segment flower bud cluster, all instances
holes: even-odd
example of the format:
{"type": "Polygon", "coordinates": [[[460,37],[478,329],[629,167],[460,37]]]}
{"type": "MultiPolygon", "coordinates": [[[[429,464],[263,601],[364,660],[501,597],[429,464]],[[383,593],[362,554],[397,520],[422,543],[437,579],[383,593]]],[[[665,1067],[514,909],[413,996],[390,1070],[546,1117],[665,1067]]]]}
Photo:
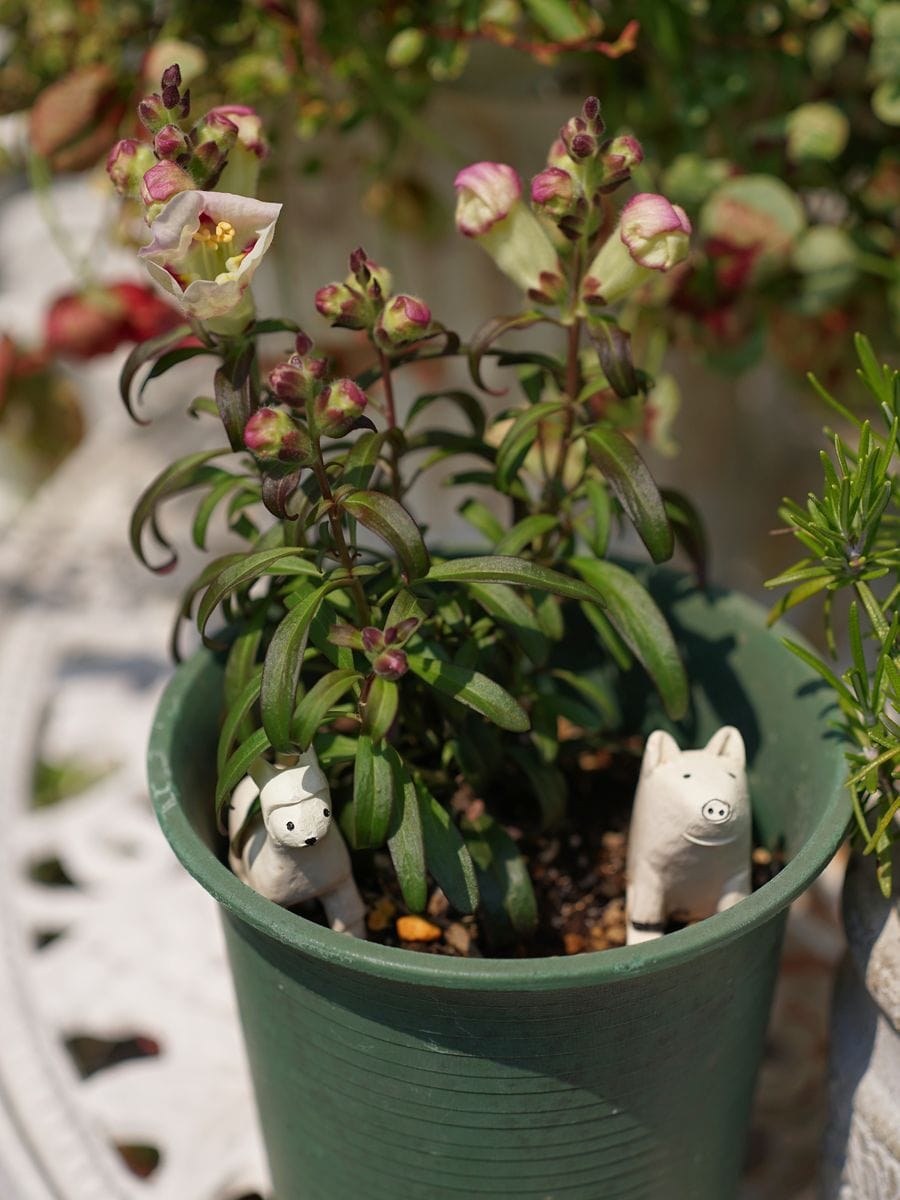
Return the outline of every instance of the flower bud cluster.
{"type": "Polygon", "coordinates": [[[417,617],[410,617],[382,631],[370,625],[359,629],[347,624],[334,624],[329,631],[328,640],[334,645],[361,651],[368,657],[375,675],[390,680],[397,680],[407,673],[409,666],[407,654],[402,648],[417,630],[421,622],[417,617]]]}
{"type": "Polygon", "coordinates": [[[259,162],[267,153],[259,116],[251,109],[241,105],[218,106],[210,110],[187,130],[181,125],[190,115],[190,91],[181,91],[181,69],[175,63],[163,72],[160,91],[142,99],[138,106],[138,117],[152,137],[151,144],[124,138],[112,148],[107,161],[107,172],[120,195],[142,201],[147,211],[147,221],[151,222],[174,195],[189,190],[209,190],[222,183],[224,190],[247,195],[255,194],[259,162]],[[226,170],[235,178],[225,179],[226,170]]]}
{"type": "Polygon", "coordinates": [[[348,274],[343,282],[333,282],[319,289],[315,298],[316,309],[332,326],[367,331],[378,348],[388,353],[405,348],[413,343],[435,335],[442,327],[433,321],[430,309],[420,298],[404,293],[392,294],[393,281],[389,271],[367,257],[363,248],[357,248],[350,256],[348,274]]]}

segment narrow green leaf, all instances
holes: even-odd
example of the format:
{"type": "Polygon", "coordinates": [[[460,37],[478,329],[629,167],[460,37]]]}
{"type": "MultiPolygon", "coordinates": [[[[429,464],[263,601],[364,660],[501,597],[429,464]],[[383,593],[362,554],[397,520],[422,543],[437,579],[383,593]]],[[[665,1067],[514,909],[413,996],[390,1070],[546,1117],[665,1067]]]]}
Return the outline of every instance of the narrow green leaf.
{"type": "Polygon", "coordinates": [[[221,773],[233,751],[235,742],[240,738],[241,729],[259,698],[262,674],[262,665],[258,664],[235,700],[230,704],[220,732],[217,753],[217,773],[221,773]]]}
{"type": "Polygon", "coordinates": [[[649,594],[631,574],[609,562],[575,557],[570,564],[605,597],[606,614],[649,675],[660,695],[669,716],[676,721],[686,714],[689,698],[687,677],[672,634],[664,618],[649,594]]]}
{"type": "Polygon", "coordinates": [[[477,870],[483,908],[491,889],[482,880],[489,875],[496,884],[499,901],[515,932],[521,936],[530,936],[537,924],[537,904],[527,867],[515,843],[503,827],[486,814],[472,820],[462,820],[462,833],[477,870]]]}
{"type": "Polygon", "coordinates": [[[236,489],[242,489],[241,496],[246,504],[259,503],[260,496],[258,488],[253,488],[247,477],[222,471],[219,481],[213,486],[197,508],[192,528],[192,540],[199,550],[206,550],[206,540],[209,523],[217,507],[236,489]]]}
{"type": "Polygon", "coordinates": [[[321,677],[300,700],[294,711],[291,723],[291,739],[302,752],[308,748],[331,708],[342,698],[355,682],[363,678],[361,673],[351,668],[334,670],[321,677]]]}
{"type": "Polygon", "coordinates": [[[524,5],[529,15],[552,41],[561,43],[581,41],[591,33],[590,28],[568,0],[524,0],[524,5]]]}
{"type": "Polygon", "coordinates": [[[497,555],[506,556],[517,556],[526,546],[558,526],[558,518],[550,514],[535,514],[524,518],[515,525],[497,541],[494,550],[497,555]]]}
{"type": "Polygon", "coordinates": [[[500,316],[490,319],[479,328],[473,336],[469,344],[468,363],[472,379],[478,387],[494,395],[502,394],[502,390],[489,389],[481,377],[481,366],[483,357],[493,343],[506,332],[524,329],[547,319],[537,311],[529,311],[511,316],[500,316]]]}
{"type": "Polygon", "coordinates": [[[342,497],[341,507],[390,546],[398,556],[405,575],[411,580],[424,576],[429,570],[429,557],[418,525],[403,506],[391,497],[379,492],[361,491],[342,497]]]}
{"type": "Polygon", "coordinates": [[[848,688],[827,665],[814,654],[802,646],[788,638],[782,638],[783,644],[793,653],[823,678],[841,700],[846,704],[852,706],[856,703],[855,698],[848,688]]]}
{"type": "Polygon", "coordinates": [[[662,562],[671,557],[673,550],[673,533],[660,492],[640,454],[628,438],[617,430],[594,426],[584,434],[590,457],[602,472],[648,550],[654,562],[662,562]]]}
{"type": "Polygon", "coordinates": [[[149,423],[137,417],[132,404],[132,387],[135,377],[142,367],[178,345],[183,339],[191,334],[190,326],[185,324],[139,343],[131,350],[122,368],[119,381],[120,396],[130,417],[138,424],[145,425],[149,423]]]}
{"type": "Polygon", "coordinates": [[[518,767],[522,777],[537,802],[541,816],[541,826],[544,831],[557,827],[564,819],[567,807],[568,791],[564,778],[557,768],[544,762],[531,747],[511,746],[506,749],[507,755],[518,767]]]}
{"type": "Polygon", "coordinates": [[[347,455],[340,478],[341,485],[348,485],[354,489],[366,489],[375,470],[382,447],[387,436],[385,432],[363,432],[353,445],[347,455]]]}
{"type": "Polygon", "coordinates": [[[437,400],[452,403],[463,413],[469,422],[476,438],[482,438],[485,428],[485,416],[481,403],[470,393],[459,390],[450,390],[424,394],[418,397],[411,407],[406,419],[406,427],[409,428],[418,416],[437,400]]]}
{"type": "MultiPolygon", "coordinates": [[[[585,699],[593,708],[600,719],[599,724],[612,724],[619,718],[618,707],[614,698],[595,682],[582,675],[567,670],[556,668],[552,673],[554,677],[565,683],[585,699]]],[[[593,728],[597,726],[597,721],[589,728],[593,728]]]]}
{"type": "Polygon", "coordinates": [[[187,346],[164,353],[157,358],[153,366],[144,378],[138,391],[138,397],[142,397],[145,389],[152,380],[161,376],[176,365],[200,355],[214,355],[215,351],[204,346],[187,346]]]}
{"type": "Polygon", "coordinates": [[[453,907],[463,913],[473,912],[478,905],[479,893],[472,859],[459,831],[447,811],[428,790],[418,776],[415,780],[426,860],[429,870],[453,907]]]}
{"type": "Polygon", "coordinates": [[[394,801],[395,778],[391,758],[386,747],[373,744],[372,740],[367,734],[361,734],[358,739],[354,776],[352,818],[352,837],[354,845],[357,849],[378,847],[383,844],[388,834],[394,801]]]}
{"type": "Polygon", "coordinates": [[[204,569],[191,583],[182,594],[180,603],[170,633],[170,649],[173,659],[177,662],[182,661],[178,640],[182,622],[190,618],[196,596],[207,586],[224,567],[245,558],[243,553],[234,553],[219,557],[208,563],[204,569]]]}
{"type": "Polygon", "coordinates": [[[205,465],[209,460],[232,452],[227,447],[193,453],[172,464],[159,474],[140,496],[133,511],[130,526],[130,544],[137,558],[150,569],[158,573],[166,573],[174,567],[177,557],[170,543],[162,536],[156,523],[156,510],[161,501],[174,495],[215,480],[218,473],[205,465]],[[148,524],[160,548],[168,552],[168,559],[155,566],[148,561],[144,554],[142,545],[144,531],[148,524]]]}
{"type": "Polygon", "coordinates": [[[215,796],[215,811],[219,828],[224,832],[223,812],[235,787],[248,772],[254,761],[269,749],[270,744],[264,729],[259,729],[241,744],[228,760],[218,777],[215,796]]]}
{"type": "Polygon", "coordinates": [[[623,672],[631,667],[633,660],[628,649],[604,612],[597,604],[590,602],[581,602],[580,607],[589,622],[598,634],[602,642],[614,661],[623,672]]]}
{"type": "Polygon", "coordinates": [[[565,624],[562,613],[562,607],[559,598],[549,592],[538,592],[533,598],[534,607],[539,626],[544,635],[552,641],[561,641],[565,634],[565,624]]]}
{"type": "Polygon", "coordinates": [[[484,504],[470,497],[460,505],[457,511],[475,530],[483,535],[487,541],[493,545],[503,537],[504,533],[503,526],[496,516],[484,504]]]}
{"type": "Polygon", "coordinates": [[[415,654],[407,654],[410,669],[431,686],[487,717],[502,728],[516,732],[525,732],[529,727],[529,717],[508,692],[498,684],[473,669],[443,662],[439,658],[415,654]]]}
{"type": "Polygon", "coordinates": [[[592,536],[590,540],[591,549],[599,559],[606,556],[610,533],[612,517],[612,510],[608,490],[604,485],[595,479],[588,477],[585,481],[584,487],[592,522],[592,536]]]}
{"type": "Polygon", "coordinates": [[[266,652],[262,680],[260,703],[262,722],[272,745],[279,751],[286,752],[292,748],[292,722],[297,688],[310,624],[328,591],[339,585],[333,581],[317,588],[301,598],[277,626],[266,652]]]}
{"type": "Polygon", "coordinates": [[[298,550],[294,547],[279,546],[240,556],[240,560],[224,568],[209,586],[200,603],[197,618],[199,632],[204,635],[209,619],[222,600],[232,592],[251,583],[278,564],[283,568],[290,564],[292,559],[303,563],[302,573],[310,573],[311,565],[298,558],[298,550]]]}
{"type": "Polygon", "coordinates": [[[828,575],[820,575],[807,581],[792,589],[780,598],[770,611],[767,618],[767,623],[770,627],[789,610],[826,588],[832,581],[832,577],[828,575]]]}
{"type": "Polygon", "coordinates": [[[399,690],[396,682],[375,675],[372,680],[363,710],[362,730],[376,743],[381,742],[387,735],[396,717],[399,704],[399,690]]]}
{"type": "Polygon", "coordinates": [[[395,778],[395,798],[388,835],[387,844],[405,903],[411,912],[418,913],[425,909],[428,893],[425,855],[421,815],[415,783],[399,756],[395,756],[393,763],[395,778]]]}
{"type": "Polygon", "coordinates": [[[676,540],[688,557],[697,575],[700,585],[704,586],[707,577],[709,558],[709,547],[705,526],[699,511],[690,499],[681,492],[671,488],[663,488],[660,493],[676,540]]]}
{"type": "Polygon", "coordinates": [[[469,592],[482,608],[500,624],[510,629],[531,661],[539,666],[546,662],[549,652],[549,645],[535,613],[517,591],[505,584],[469,583],[467,587],[469,592]]]}
{"type": "Polygon", "coordinates": [[[563,411],[566,407],[566,401],[546,401],[530,406],[518,415],[506,433],[497,451],[496,466],[496,487],[503,492],[509,492],[528,453],[534,445],[540,423],[545,420],[563,411]]]}
{"type": "Polygon", "coordinates": [[[389,628],[398,624],[404,620],[414,617],[423,623],[427,620],[427,612],[413,592],[403,589],[395,597],[385,620],[385,628],[389,628]]]}
{"type": "Polygon", "coordinates": [[[604,598],[595,588],[570,577],[522,558],[510,556],[479,556],[454,559],[432,566],[422,581],[428,583],[451,582],[464,582],[506,583],[548,591],[561,596],[604,604],[604,598]]]}

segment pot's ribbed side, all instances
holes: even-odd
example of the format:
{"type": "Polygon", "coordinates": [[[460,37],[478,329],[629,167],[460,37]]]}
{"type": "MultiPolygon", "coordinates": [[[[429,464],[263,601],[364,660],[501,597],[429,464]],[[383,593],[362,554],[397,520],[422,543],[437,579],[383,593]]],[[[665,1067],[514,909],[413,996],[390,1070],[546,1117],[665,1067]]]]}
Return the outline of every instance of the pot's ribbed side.
{"type": "Polygon", "coordinates": [[[723,1200],[733,1194],[740,1169],[746,1124],[777,962],[783,918],[694,961],[644,978],[553,992],[451,991],[376,980],[296,954],[226,912],[226,931],[277,1195],[288,1200],[398,1200],[450,1200],[499,1196],[525,1200],[723,1200]]]}

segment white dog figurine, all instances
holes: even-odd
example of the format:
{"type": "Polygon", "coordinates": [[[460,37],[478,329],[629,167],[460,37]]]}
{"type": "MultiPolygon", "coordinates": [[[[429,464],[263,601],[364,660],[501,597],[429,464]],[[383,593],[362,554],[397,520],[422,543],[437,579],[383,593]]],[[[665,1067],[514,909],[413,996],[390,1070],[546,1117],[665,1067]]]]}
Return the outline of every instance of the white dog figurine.
{"type": "Polygon", "coordinates": [[[365,906],[354,881],[349,854],[340,830],[332,820],[329,786],[311,746],[294,766],[277,767],[260,758],[232,794],[229,815],[229,835],[233,840],[258,794],[262,809],[238,855],[230,851],[229,862],[236,876],[261,895],[281,905],[290,906],[306,899],[321,899],[329,925],[334,930],[366,938],[365,906]]]}
{"type": "Polygon", "coordinates": [[[739,731],[730,725],[717,730],[704,749],[682,751],[668,732],[655,730],[647,740],[632,815],[627,858],[627,945],[660,937],[669,918],[696,921],[728,908],[750,894],[751,816],[745,769],[745,747],[739,731]]]}

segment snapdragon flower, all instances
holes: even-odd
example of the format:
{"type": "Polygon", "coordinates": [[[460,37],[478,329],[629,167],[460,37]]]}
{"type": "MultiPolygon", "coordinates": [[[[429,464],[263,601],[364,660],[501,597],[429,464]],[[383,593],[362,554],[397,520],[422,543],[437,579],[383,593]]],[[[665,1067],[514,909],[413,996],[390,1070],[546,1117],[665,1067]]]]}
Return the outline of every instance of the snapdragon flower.
{"type": "Polygon", "coordinates": [[[582,286],[582,297],[587,305],[610,305],[621,299],[651,277],[653,271],[667,271],[682,261],[689,254],[691,225],[683,209],[659,195],[641,193],[631,198],[622,209],[618,226],[602,247],[589,267],[582,286]]]}
{"type": "Polygon", "coordinates": [[[552,303],[561,299],[564,291],[564,278],[559,258],[548,235],[536,216],[523,202],[521,182],[515,170],[506,164],[480,161],[465,168],[455,178],[457,195],[456,224],[460,233],[475,240],[490,254],[500,269],[532,298],[542,303],[552,303]]]}
{"type": "Polygon", "coordinates": [[[281,206],[233,194],[193,190],[178,193],[166,204],[151,226],[152,241],[139,252],[155,281],[173,297],[186,315],[207,323],[214,332],[229,332],[239,320],[245,325],[252,314],[249,299],[245,294],[255,272],[271,243],[281,206]]]}

